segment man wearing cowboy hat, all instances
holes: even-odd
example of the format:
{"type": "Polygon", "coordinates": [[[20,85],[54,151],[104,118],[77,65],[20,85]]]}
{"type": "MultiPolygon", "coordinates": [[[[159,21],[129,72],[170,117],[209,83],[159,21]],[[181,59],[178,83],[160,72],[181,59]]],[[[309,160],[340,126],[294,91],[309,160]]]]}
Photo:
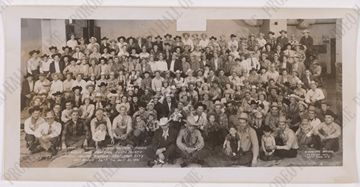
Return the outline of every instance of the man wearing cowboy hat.
{"type": "Polygon", "coordinates": [[[60,61],[61,55],[60,53],[56,53],[50,56],[53,58],[53,62],[50,65],[50,73],[62,73],[65,68],[65,65],[63,61],[60,61]]]}
{"type": "Polygon", "coordinates": [[[114,135],[110,119],[104,114],[104,109],[102,108],[97,108],[95,113],[95,117],[91,120],[90,124],[90,128],[92,137],[92,139],[95,143],[96,150],[103,146],[105,146],[107,137],[109,137],[112,145],[113,143],[114,145],[114,135]]]}
{"type": "Polygon", "coordinates": [[[287,31],[283,30],[282,30],[278,33],[282,34],[277,38],[276,46],[277,45],[281,46],[282,49],[285,48],[283,47],[289,43],[289,41],[287,37],[287,31]]]}
{"type": "Polygon", "coordinates": [[[310,33],[309,30],[305,29],[302,33],[303,33],[303,35],[300,40],[300,44],[303,45],[305,45],[307,49],[307,51],[311,51],[313,46],[313,38],[308,34],[310,33]]]}
{"type": "MultiPolygon", "coordinates": [[[[246,113],[239,113],[237,117],[238,121],[235,125],[236,129],[241,141],[240,145],[240,149],[243,153],[244,154],[238,156],[237,160],[233,163],[236,165],[254,166],[257,164],[257,160],[259,152],[259,144],[256,132],[253,128],[250,127],[248,114],[246,113]]],[[[227,146],[225,148],[225,152],[230,152],[231,147],[227,146]]]]}
{"type": "Polygon", "coordinates": [[[37,130],[41,124],[45,123],[45,121],[41,116],[42,107],[35,106],[29,109],[30,117],[25,120],[24,122],[24,126],[25,136],[26,146],[31,153],[34,153],[40,151],[39,144],[40,146],[39,141],[35,136],[37,130]]]}
{"type": "Polygon", "coordinates": [[[62,126],[59,122],[55,121],[55,116],[54,111],[50,110],[46,112],[46,117],[45,115],[46,122],[41,124],[37,129],[35,133],[35,137],[39,139],[40,144],[42,148],[51,153],[51,157],[57,154],[57,149],[60,138],[59,139],[62,130],[62,126]]]}
{"type": "Polygon", "coordinates": [[[21,93],[21,107],[22,111],[26,106],[28,106],[30,102],[32,97],[34,94],[34,84],[35,82],[32,75],[30,74],[26,74],[24,77],[25,80],[22,82],[21,93]]]}
{"type": "Polygon", "coordinates": [[[178,57],[179,56],[175,53],[173,53],[172,56],[170,63],[168,65],[169,70],[174,73],[174,72],[178,71],[182,71],[182,63],[178,57]]]}
{"type": "Polygon", "coordinates": [[[117,108],[117,109],[119,113],[114,119],[112,125],[113,136],[116,141],[116,143],[118,143],[125,146],[125,145],[132,144],[128,138],[130,135],[132,131],[132,120],[131,116],[127,115],[127,109],[125,105],[122,105],[117,108]]]}
{"type": "Polygon", "coordinates": [[[276,159],[287,158],[293,158],[297,156],[297,151],[299,147],[298,144],[297,138],[295,132],[289,128],[286,117],[284,116],[280,116],[279,119],[278,123],[278,127],[274,133],[275,134],[276,146],[272,147],[275,149],[274,155],[278,158],[276,159]]]}
{"type": "Polygon", "coordinates": [[[39,74],[39,80],[36,81],[34,85],[34,93],[38,94],[41,93],[46,93],[51,84],[49,80],[47,79],[45,74],[39,74]]]}
{"type": "Polygon", "coordinates": [[[26,63],[27,65],[26,64],[27,68],[27,71],[29,74],[36,75],[39,73],[40,60],[39,56],[40,52],[40,50],[33,50],[29,52],[30,57],[26,63]]]}
{"type": "Polygon", "coordinates": [[[193,51],[194,47],[194,45],[192,39],[190,38],[190,34],[188,33],[183,33],[183,40],[182,40],[184,47],[186,46],[190,46],[190,51],[193,51]]]}
{"type": "Polygon", "coordinates": [[[315,134],[317,135],[315,139],[315,147],[319,149],[331,150],[335,152],[339,150],[339,139],[341,135],[341,129],[340,125],[335,122],[334,121],[336,116],[333,112],[329,111],[328,111],[324,114],[325,118],[323,122],[319,125],[315,134]]]}
{"type": "Polygon", "coordinates": [[[310,90],[306,93],[305,98],[305,102],[309,104],[320,104],[319,102],[325,98],[324,94],[322,90],[323,89],[317,88],[317,83],[315,81],[311,81],[310,84],[310,90]]]}
{"type": "Polygon", "coordinates": [[[160,163],[161,164],[167,162],[168,162],[172,163],[176,157],[178,148],[177,149],[176,143],[177,135],[178,131],[169,123],[171,123],[167,117],[162,117],[164,118],[160,118],[160,120],[157,124],[161,127],[160,128],[156,130],[152,139],[152,143],[151,144],[148,148],[146,152],[146,154],[151,160],[147,163],[150,167],[156,163],[160,163]]]}
{"type": "Polygon", "coordinates": [[[204,160],[205,153],[202,149],[204,148],[204,140],[202,135],[199,129],[198,128],[198,124],[193,116],[188,116],[186,119],[186,123],[185,128],[181,129],[177,137],[176,143],[179,149],[180,149],[181,157],[183,158],[183,162],[180,167],[185,167],[190,163],[197,163],[203,166],[204,162],[203,158],[204,160]]]}

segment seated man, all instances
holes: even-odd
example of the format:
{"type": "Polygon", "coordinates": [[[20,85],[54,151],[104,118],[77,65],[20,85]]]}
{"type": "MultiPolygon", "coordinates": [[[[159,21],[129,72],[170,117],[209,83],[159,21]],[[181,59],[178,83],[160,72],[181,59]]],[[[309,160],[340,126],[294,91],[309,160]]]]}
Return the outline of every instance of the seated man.
{"type": "Polygon", "coordinates": [[[291,130],[286,122],[286,118],[284,116],[280,116],[279,119],[279,123],[278,128],[275,133],[276,146],[274,146],[275,148],[275,153],[274,151],[275,158],[279,159],[284,158],[293,158],[297,156],[297,151],[299,147],[298,144],[297,138],[293,130],[291,130]]]}
{"type": "Polygon", "coordinates": [[[39,140],[41,147],[47,151],[51,153],[51,154],[50,158],[55,155],[56,155],[59,141],[60,133],[61,135],[62,126],[59,122],[55,121],[55,116],[53,111],[49,110],[46,114],[46,122],[41,124],[37,130],[36,129],[35,135],[39,140]]]}
{"type": "Polygon", "coordinates": [[[71,115],[71,119],[64,125],[64,128],[62,136],[62,149],[65,149],[70,147],[72,148],[76,148],[87,147],[90,135],[90,132],[88,127],[83,120],[80,119],[79,110],[80,109],[74,108],[71,112],[70,117],[71,115]]]}
{"type": "Polygon", "coordinates": [[[29,109],[29,112],[31,116],[25,120],[24,125],[25,136],[26,146],[30,152],[32,154],[40,151],[41,149],[39,142],[39,140],[35,137],[35,133],[39,127],[42,123],[45,123],[45,120],[41,117],[41,108],[37,106],[34,107],[29,109]]]}
{"type": "Polygon", "coordinates": [[[204,140],[196,122],[193,116],[188,116],[186,120],[186,127],[180,130],[179,134],[178,135],[176,143],[179,149],[180,149],[181,155],[184,160],[182,164],[181,163],[181,167],[185,167],[190,163],[197,163],[201,165],[205,164],[204,163],[204,151],[202,150],[204,146],[204,140]]]}
{"type": "MultiPolygon", "coordinates": [[[[257,160],[259,152],[259,145],[257,135],[255,130],[250,126],[248,114],[246,113],[241,113],[236,116],[236,121],[234,125],[235,125],[240,141],[239,152],[242,154],[237,154],[236,157],[237,158],[234,164],[239,165],[250,166],[254,166],[257,164],[257,160]]],[[[225,153],[229,153],[232,152],[230,146],[225,146],[225,153]]]]}
{"type": "Polygon", "coordinates": [[[329,150],[336,152],[339,150],[339,138],[341,135],[341,128],[338,124],[334,122],[335,114],[332,112],[328,112],[323,116],[325,116],[325,120],[319,126],[316,133],[315,134],[314,139],[315,147],[320,149],[329,150]]]}
{"type": "Polygon", "coordinates": [[[110,137],[112,145],[113,143],[114,145],[114,139],[111,124],[110,120],[104,113],[104,109],[100,108],[96,109],[95,118],[92,119],[90,123],[90,127],[92,136],[92,138],[95,142],[95,146],[97,150],[98,149],[100,148],[100,144],[104,145],[105,144],[106,136],[107,135],[110,137]]]}
{"type": "Polygon", "coordinates": [[[158,125],[162,128],[157,129],[154,134],[151,145],[150,146],[147,150],[147,156],[151,159],[148,163],[149,166],[153,166],[156,162],[162,164],[166,162],[172,162],[176,155],[176,151],[177,149],[176,145],[177,133],[178,131],[173,127],[175,126],[170,126],[168,118],[164,117],[160,119],[159,123],[158,125]]]}
{"type": "Polygon", "coordinates": [[[130,145],[134,144],[128,139],[128,137],[132,131],[132,118],[128,115],[127,114],[127,109],[125,105],[121,105],[119,108],[119,115],[114,118],[112,126],[113,133],[113,137],[119,142],[119,144],[124,146],[130,144],[130,145]]]}

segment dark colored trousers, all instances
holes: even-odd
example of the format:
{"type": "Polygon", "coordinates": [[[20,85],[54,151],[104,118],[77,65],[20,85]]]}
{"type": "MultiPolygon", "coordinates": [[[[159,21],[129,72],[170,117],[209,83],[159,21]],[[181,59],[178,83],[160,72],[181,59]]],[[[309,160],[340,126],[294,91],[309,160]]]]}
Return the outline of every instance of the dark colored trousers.
{"type": "Polygon", "coordinates": [[[313,136],[314,147],[319,150],[331,150],[335,152],[337,152],[339,149],[339,138],[337,138],[327,139],[322,141],[320,137],[320,136],[315,135],[317,136],[313,136]]]}
{"type": "MultiPolygon", "coordinates": [[[[176,160],[177,152],[178,154],[178,149],[176,145],[174,144],[170,144],[170,145],[166,147],[166,149],[163,153],[164,157],[165,155],[165,160],[172,162],[175,158],[176,160]]],[[[157,159],[157,157],[156,152],[158,148],[153,148],[155,147],[150,146],[146,151],[145,153],[147,157],[151,160],[153,160],[157,159]]]]}

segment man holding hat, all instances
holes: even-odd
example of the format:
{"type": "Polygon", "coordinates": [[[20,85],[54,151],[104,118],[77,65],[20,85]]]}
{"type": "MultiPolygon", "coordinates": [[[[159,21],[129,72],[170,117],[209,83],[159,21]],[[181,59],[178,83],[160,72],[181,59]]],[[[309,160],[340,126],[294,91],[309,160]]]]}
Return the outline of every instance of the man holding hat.
{"type": "Polygon", "coordinates": [[[198,124],[193,116],[188,116],[186,119],[186,123],[185,128],[181,129],[177,137],[176,143],[181,153],[181,157],[183,158],[183,162],[180,167],[185,167],[190,163],[197,163],[201,165],[204,164],[204,151],[202,150],[204,147],[204,140],[200,131],[198,128],[198,124]]]}
{"type": "Polygon", "coordinates": [[[341,135],[341,127],[336,123],[334,121],[335,116],[333,112],[329,111],[325,113],[325,120],[319,126],[316,133],[314,134],[316,135],[314,139],[316,149],[317,148],[323,150],[330,150],[336,152],[339,150],[339,139],[341,135]]]}
{"type": "Polygon", "coordinates": [[[127,109],[125,105],[121,105],[118,109],[119,114],[114,119],[112,125],[113,136],[120,145],[124,145],[124,146],[128,144],[132,144],[128,138],[130,135],[132,131],[132,120],[131,116],[127,115],[127,109]]]}
{"type": "Polygon", "coordinates": [[[95,143],[96,150],[100,148],[100,146],[105,146],[105,142],[107,134],[109,136],[112,144],[114,144],[114,139],[112,127],[110,119],[104,114],[104,109],[102,108],[97,108],[95,114],[95,118],[92,119],[90,123],[90,127],[92,138],[92,139],[95,143]]]}
{"type": "Polygon", "coordinates": [[[177,136],[177,132],[178,132],[174,127],[170,125],[170,120],[166,117],[162,117],[164,118],[160,118],[160,120],[157,124],[161,127],[160,128],[156,130],[152,139],[152,142],[148,149],[147,148],[146,155],[151,159],[148,163],[149,167],[155,164],[156,162],[161,164],[167,162],[173,162],[173,160],[176,156],[177,150],[176,142],[177,136]]]}

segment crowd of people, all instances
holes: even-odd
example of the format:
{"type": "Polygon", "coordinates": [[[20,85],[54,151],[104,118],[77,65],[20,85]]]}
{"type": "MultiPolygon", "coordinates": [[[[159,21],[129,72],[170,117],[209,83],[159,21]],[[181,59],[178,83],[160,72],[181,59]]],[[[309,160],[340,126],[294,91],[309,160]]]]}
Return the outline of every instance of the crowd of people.
{"type": "Polygon", "coordinates": [[[287,37],[287,31],[282,30],[276,38],[274,32],[251,34],[245,38],[232,34],[228,36],[209,36],[205,33],[197,34],[183,33],[179,37],[168,34],[163,36],[133,37],[120,36],[116,39],[102,38],[100,42],[92,36],[87,43],[84,38],[78,38],[73,34],[64,47],[51,46],[48,54],[35,49],[29,52],[29,58],[26,63],[27,73],[22,84],[21,99],[21,109],[29,112],[29,116],[24,122],[25,139],[29,153],[48,152],[50,158],[56,155],[59,150],[78,148],[91,148],[100,149],[111,145],[130,146],[147,146],[146,154],[149,160],[149,166],[156,164],[173,163],[175,159],[182,158],[182,168],[193,162],[206,166],[206,159],[215,150],[222,150],[223,157],[238,165],[255,166],[259,158],[264,161],[297,157],[299,149],[309,149],[338,152],[341,133],[341,114],[335,114],[328,101],[335,98],[328,98],[324,86],[324,74],[313,45],[313,40],[308,30],[304,30],[301,39],[294,36],[287,37]]]}

